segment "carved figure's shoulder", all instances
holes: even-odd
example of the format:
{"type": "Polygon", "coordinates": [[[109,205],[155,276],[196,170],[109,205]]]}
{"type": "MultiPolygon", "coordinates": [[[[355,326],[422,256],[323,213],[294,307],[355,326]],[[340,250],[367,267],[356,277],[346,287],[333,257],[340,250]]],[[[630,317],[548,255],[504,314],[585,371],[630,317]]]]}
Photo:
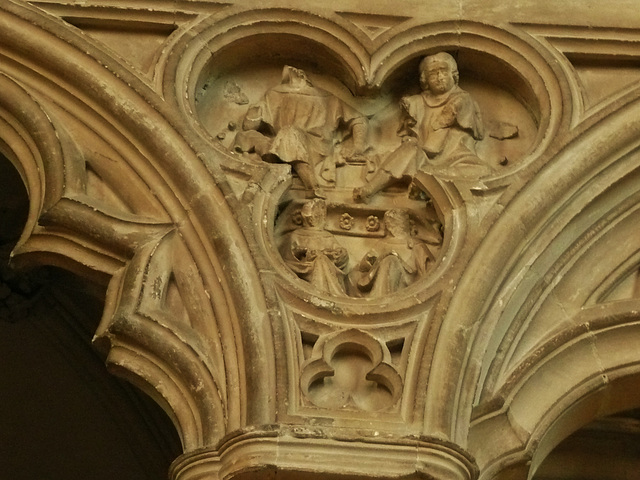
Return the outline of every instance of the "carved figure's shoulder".
{"type": "Polygon", "coordinates": [[[412,118],[416,118],[416,116],[424,107],[425,100],[423,94],[415,94],[417,95],[406,96],[401,98],[400,102],[400,106],[403,111],[412,118]]]}

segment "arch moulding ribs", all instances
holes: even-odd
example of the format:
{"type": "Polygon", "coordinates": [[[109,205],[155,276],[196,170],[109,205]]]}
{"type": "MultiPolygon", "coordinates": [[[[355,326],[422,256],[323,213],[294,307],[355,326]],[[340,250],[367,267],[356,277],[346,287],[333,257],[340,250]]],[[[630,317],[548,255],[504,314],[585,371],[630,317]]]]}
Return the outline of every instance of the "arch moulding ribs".
{"type": "MultiPolygon", "coordinates": [[[[172,464],[173,480],[282,477],[423,478],[434,480],[473,480],[495,474],[518,463],[493,461],[526,451],[526,442],[571,409],[557,398],[562,411],[540,414],[539,423],[520,430],[502,417],[486,424],[489,436],[508,436],[489,453],[477,439],[472,418],[485,364],[494,324],[508,330],[511,319],[499,307],[495,290],[520,284],[501,260],[517,261],[533,230],[558,211],[552,186],[587,182],[601,174],[594,165],[624,140],[610,129],[636,108],[638,93],[631,88],[585,120],[578,98],[579,83],[542,37],[530,36],[520,18],[508,25],[482,6],[476,15],[447,0],[428,20],[420,9],[408,15],[385,8],[359,13],[358,6],[300,10],[267,3],[262,11],[237,3],[194,12],[166,40],[152,79],[129,67],[95,39],[36,7],[50,2],[22,3],[10,0],[0,8],[0,106],[0,145],[22,173],[32,201],[29,220],[14,262],[55,263],[109,281],[105,312],[94,341],[112,371],[140,386],[168,412],[181,436],[185,453],[172,464]],[[352,186],[336,186],[324,203],[331,225],[314,231],[319,238],[339,237],[347,246],[352,277],[366,268],[365,246],[392,236],[389,198],[406,209],[411,254],[422,248],[431,274],[411,272],[405,285],[389,294],[363,281],[318,287],[285,252],[294,250],[285,241],[311,225],[302,210],[324,194],[307,187],[295,161],[283,166],[262,162],[255,144],[245,149],[231,137],[250,128],[224,117],[229,112],[246,121],[248,110],[286,82],[284,62],[308,75],[308,87],[323,86],[340,110],[341,137],[333,136],[330,149],[357,143],[358,127],[371,124],[392,145],[370,164],[379,167],[401,139],[383,123],[400,119],[398,98],[422,93],[416,70],[422,56],[448,50],[457,58],[462,90],[490,109],[492,97],[519,107],[530,123],[526,128],[502,120],[487,138],[509,153],[487,173],[468,176],[422,170],[410,185],[387,185],[363,203],[352,186]],[[514,155],[502,142],[527,136],[529,143],[514,155]],[[590,138],[602,129],[614,142],[603,146],[590,138]],[[257,44],[268,50],[263,57],[251,47],[257,44]],[[259,76],[247,66],[258,59],[259,76]]],[[[158,2],[149,10],[184,12],[192,2],[158,2]]],[[[362,158],[337,173],[370,167],[362,158]]],[[[333,244],[332,268],[342,252],[333,244]]],[[[526,402],[517,395],[512,406],[522,409],[526,402]]],[[[97,0],[85,14],[100,14],[97,0]]],[[[576,403],[589,395],[576,388],[576,403]]],[[[524,274],[544,277],[547,271],[532,271],[524,274]]]]}
{"type": "Polygon", "coordinates": [[[109,281],[105,312],[95,342],[115,371],[133,381],[158,401],[174,420],[186,452],[214,444],[229,432],[250,424],[272,423],[273,374],[270,326],[261,299],[260,286],[246,246],[223,197],[195,153],[171,125],[178,123],[157,95],[119,63],[62,22],[45,15],[28,5],[10,1],[0,7],[2,80],[8,87],[1,93],[2,121],[13,128],[2,131],[3,153],[15,162],[29,189],[31,208],[26,231],[14,253],[14,263],[53,263],[84,274],[97,271],[99,281],[109,281]],[[265,400],[258,403],[246,404],[247,390],[265,400]]]}

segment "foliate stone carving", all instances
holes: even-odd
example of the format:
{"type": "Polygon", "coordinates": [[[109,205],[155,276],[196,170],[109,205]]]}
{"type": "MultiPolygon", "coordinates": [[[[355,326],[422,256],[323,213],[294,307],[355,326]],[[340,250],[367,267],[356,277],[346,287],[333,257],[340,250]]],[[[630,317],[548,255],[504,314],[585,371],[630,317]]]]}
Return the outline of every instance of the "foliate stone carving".
{"type": "Polygon", "coordinates": [[[353,329],[321,337],[314,345],[311,359],[303,365],[300,383],[306,398],[316,406],[331,409],[352,409],[370,411],[387,410],[396,404],[402,394],[402,379],[391,362],[391,356],[386,346],[364,331],[353,329]]]}
{"type": "Polygon", "coordinates": [[[348,213],[343,213],[340,217],[339,225],[343,230],[347,230],[347,231],[352,229],[353,225],[354,218],[348,213]]]}
{"type": "Polygon", "coordinates": [[[371,216],[367,217],[366,224],[366,230],[369,232],[375,232],[379,230],[380,228],[380,219],[375,215],[369,215],[371,216]]]}

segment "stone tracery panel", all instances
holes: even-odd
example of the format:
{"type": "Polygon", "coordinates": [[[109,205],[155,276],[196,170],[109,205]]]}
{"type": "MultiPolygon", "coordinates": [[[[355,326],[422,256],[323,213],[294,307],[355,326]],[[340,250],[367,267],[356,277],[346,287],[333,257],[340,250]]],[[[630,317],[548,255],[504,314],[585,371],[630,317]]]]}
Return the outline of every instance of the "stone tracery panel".
{"type": "MultiPolygon", "coordinates": [[[[588,128],[570,137],[580,111],[571,101],[577,84],[544,45],[514,26],[267,9],[258,12],[237,8],[204,16],[168,45],[155,80],[163,82],[161,92],[152,92],[148,81],[138,82],[121,65],[101,56],[101,63],[126,78],[129,88],[110,78],[101,82],[143,100],[125,105],[126,114],[116,115],[122,130],[137,131],[130,143],[155,154],[134,162],[134,155],[107,155],[121,166],[143,165],[141,176],[155,186],[162,208],[130,204],[113,186],[119,176],[105,167],[105,158],[86,148],[90,141],[79,126],[64,147],[79,161],[68,171],[81,172],[84,180],[64,185],[85,197],[70,195],[39,220],[72,232],[91,222],[97,227],[86,234],[106,250],[120,249],[117,268],[129,265],[126,274],[116,276],[112,289],[113,302],[130,302],[112,324],[106,318],[103,340],[114,341],[110,363],[124,374],[150,385],[159,378],[185,382],[165,395],[166,407],[180,414],[188,450],[205,447],[200,453],[218,472],[234,463],[233,449],[225,449],[257,424],[316,421],[319,418],[336,430],[319,428],[301,435],[355,438],[349,429],[369,425],[383,411],[391,442],[402,450],[408,440],[400,435],[424,435],[439,439],[418,442],[426,456],[443,453],[452,468],[441,478],[474,478],[473,461],[446,444],[447,440],[466,448],[478,370],[484,365],[485,338],[472,345],[479,324],[518,328],[498,299],[486,317],[480,292],[493,302],[492,292],[481,282],[489,278],[508,287],[519,285],[517,273],[492,274],[501,263],[502,247],[515,249],[507,223],[519,232],[521,213],[528,226],[536,222],[525,215],[542,203],[540,189],[528,206],[518,190],[530,181],[544,183],[545,164],[553,164],[557,154],[588,128]],[[410,131],[420,120],[411,116],[412,105],[402,99],[421,95],[425,89],[420,83],[421,60],[439,52],[452,53],[457,67],[464,122],[457,111],[437,129],[447,134],[459,126],[486,170],[419,169],[392,182],[377,175],[404,145],[399,125],[410,131]],[[324,117],[337,120],[328,133],[318,135],[335,155],[334,162],[321,162],[306,170],[300,157],[286,158],[286,151],[304,150],[311,128],[298,118],[283,126],[253,115],[271,92],[289,93],[296,76],[309,100],[307,107],[322,104],[324,117]],[[169,358],[168,376],[155,372],[153,357],[169,345],[189,360],[169,358]],[[175,144],[152,145],[161,135],[134,125],[168,121],[175,144]],[[358,22],[374,21],[369,34],[355,33],[346,18],[358,22]],[[266,406],[249,402],[244,373],[266,406]],[[105,203],[122,217],[98,222],[105,203]],[[172,341],[149,346],[143,331],[172,341]],[[225,376],[217,367],[236,361],[238,372],[225,376]],[[135,215],[156,213],[163,221],[145,222],[135,215]],[[135,363],[137,350],[149,353],[149,364],[135,363]],[[512,200],[521,207],[502,216],[504,206],[512,200]],[[482,241],[485,233],[492,233],[493,246],[482,241]],[[105,236],[110,227],[126,236],[105,236]],[[261,388],[257,372],[264,374],[267,387],[261,388]],[[222,218],[217,210],[228,208],[229,218],[222,218]],[[403,110],[416,122],[403,122],[403,110]],[[229,328],[221,335],[216,322],[229,328]]],[[[431,475],[423,465],[403,467],[402,474],[431,475]]],[[[294,430],[277,429],[276,437],[289,438],[294,430]]],[[[255,435],[267,445],[268,429],[255,435]]],[[[537,292],[522,286],[523,299],[537,292]]],[[[185,473],[183,478],[197,478],[198,473],[185,473]]]]}

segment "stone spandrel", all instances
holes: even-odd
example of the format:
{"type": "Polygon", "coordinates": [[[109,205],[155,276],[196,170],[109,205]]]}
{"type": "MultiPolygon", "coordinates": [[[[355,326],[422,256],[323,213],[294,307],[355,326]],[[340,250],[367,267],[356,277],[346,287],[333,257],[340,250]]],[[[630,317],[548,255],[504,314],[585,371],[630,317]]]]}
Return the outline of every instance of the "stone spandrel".
{"type": "MultiPolygon", "coordinates": [[[[174,478],[249,478],[276,471],[280,477],[477,478],[473,457],[487,479],[515,458],[527,470],[526,459],[551,424],[584,398],[592,372],[606,394],[611,391],[608,374],[629,362],[610,329],[612,320],[627,339],[635,306],[634,289],[618,280],[637,268],[634,204],[637,164],[636,32],[612,28],[611,17],[627,11],[588,13],[588,29],[557,25],[558,15],[566,11],[569,24],[594,4],[587,2],[529,4],[513,11],[503,2],[445,1],[429,9],[422,4],[327,2],[321,7],[274,1],[264,4],[148,1],[154,17],[141,8],[42,1],[1,7],[3,51],[10,59],[0,69],[29,91],[18,100],[4,93],[0,115],[20,134],[38,123],[22,121],[31,97],[38,99],[43,125],[56,121],[47,134],[22,143],[45,147],[25,171],[32,195],[46,189],[47,214],[29,221],[38,228],[28,246],[59,258],[74,258],[112,278],[107,312],[96,341],[113,369],[145,386],[171,412],[182,435],[185,457],[176,462],[174,478]],[[138,45],[153,45],[134,73],[117,38],[132,38],[142,19],[165,25],[138,45]],[[550,359],[581,328],[589,338],[575,341],[575,363],[550,359]],[[39,5],[62,18],[55,20],[36,10],[39,5]],[[56,192],[76,196],[57,203],[56,192]],[[34,37],[15,30],[40,28],[34,37]]],[[[619,25],[635,26],[636,8],[619,25]]]]}
{"type": "Polygon", "coordinates": [[[216,84],[224,87],[215,101],[209,92],[216,89],[207,81],[201,108],[203,124],[229,154],[247,164],[286,164],[291,168],[290,186],[279,201],[273,234],[275,246],[286,265],[318,293],[341,297],[376,298],[394,293],[430,275],[443,257],[444,236],[453,234],[442,213],[445,208],[426,186],[435,182],[454,184],[459,181],[473,184],[485,178],[505,175],[530,147],[535,131],[530,118],[518,111],[517,103],[503,95],[502,102],[510,107],[506,113],[490,108],[485,122],[476,96],[488,103],[487,92],[476,87],[474,96],[459,86],[460,74],[456,60],[449,53],[441,52],[422,57],[412,82],[404,81],[384,93],[354,97],[334,79],[288,65],[282,67],[279,83],[270,86],[265,78],[273,78],[276,66],[260,66],[265,75],[242,71],[218,80],[216,84]],[[324,200],[322,225],[310,225],[301,212],[311,208],[313,198],[324,200]]]}

